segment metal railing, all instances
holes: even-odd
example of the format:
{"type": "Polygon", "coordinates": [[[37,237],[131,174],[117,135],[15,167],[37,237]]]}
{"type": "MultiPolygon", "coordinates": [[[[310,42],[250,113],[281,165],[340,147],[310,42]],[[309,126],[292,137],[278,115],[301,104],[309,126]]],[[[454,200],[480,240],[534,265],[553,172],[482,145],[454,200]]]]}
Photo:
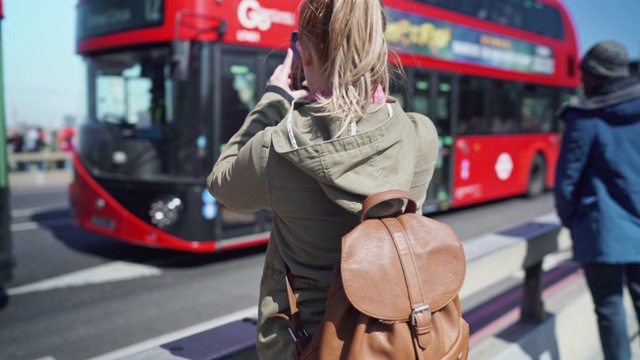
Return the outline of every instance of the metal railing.
{"type": "Polygon", "coordinates": [[[8,176],[10,187],[15,190],[19,188],[46,187],[69,184],[72,180],[71,161],[72,153],[68,152],[26,152],[24,153],[9,153],[7,157],[8,176]]]}
{"type": "Polygon", "coordinates": [[[30,152],[8,153],[7,160],[10,171],[50,170],[63,169],[65,165],[71,158],[72,152],[50,152],[44,151],[42,152],[30,152]]]}

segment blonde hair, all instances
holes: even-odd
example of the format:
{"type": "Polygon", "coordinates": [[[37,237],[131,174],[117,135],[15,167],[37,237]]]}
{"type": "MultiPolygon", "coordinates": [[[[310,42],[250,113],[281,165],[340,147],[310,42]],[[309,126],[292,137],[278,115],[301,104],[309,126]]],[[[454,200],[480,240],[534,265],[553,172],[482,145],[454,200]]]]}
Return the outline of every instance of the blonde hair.
{"type": "Polygon", "coordinates": [[[337,137],[352,123],[363,117],[377,88],[381,85],[385,93],[388,93],[389,85],[388,55],[389,51],[384,33],[386,25],[386,17],[380,0],[306,0],[300,10],[299,26],[301,40],[313,47],[319,59],[322,63],[321,74],[331,80],[331,96],[325,97],[320,95],[317,102],[313,105],[318,111],[320,115],[342,120],[342,125],[337,137]]]}

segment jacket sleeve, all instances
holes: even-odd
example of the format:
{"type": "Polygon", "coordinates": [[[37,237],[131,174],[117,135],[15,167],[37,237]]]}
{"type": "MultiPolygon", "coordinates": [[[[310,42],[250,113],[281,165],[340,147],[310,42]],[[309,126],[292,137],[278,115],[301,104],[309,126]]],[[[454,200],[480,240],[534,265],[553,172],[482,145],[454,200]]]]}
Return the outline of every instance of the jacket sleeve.
{"type": "Polygon", "coordinates": [[[581,184],[588,161],[590,151],[595,135],[594,120],[579,118],[574,111],[566,116],[566,126],[564,132],[560,153],[556,169],[554,193],[556,210],[563,224],[568,227],[575,212],[578,204],[581,188],[581,184]]]}
{"type": "Polygon", "coordinates": [[[267,161],[271,144],[271,127],[277,125],[286,115],[290,107],[290,95],[270,88],[247,117],[243,125],[235,135],[229,140],[207,179],[207,184],[209,192],[222,203],[235,210],[242,211],[253,211],[265,208],[270,208],[270,203],[267,161]]]}

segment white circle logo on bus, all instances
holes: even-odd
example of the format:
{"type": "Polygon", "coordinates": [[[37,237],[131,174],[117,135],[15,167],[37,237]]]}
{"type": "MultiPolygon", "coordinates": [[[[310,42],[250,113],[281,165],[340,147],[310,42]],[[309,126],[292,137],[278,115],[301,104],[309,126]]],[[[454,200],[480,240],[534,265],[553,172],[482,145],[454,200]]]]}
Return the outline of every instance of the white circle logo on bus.
{"type": "Polygon", "coordinates": [[[463,159],[461,163],[461,167],[460,174],[462,180],[468,180],[470,176],[470,161],[467,159],[463,159]]]}
{"type": "Polygon", "coordinates": [[[495,170],[497,175],[500,180],[505,181],[509,179],[512,173],[514,165],[511,156],[507,153],[501,153],[498,158],[495,165],[495,170]]]}

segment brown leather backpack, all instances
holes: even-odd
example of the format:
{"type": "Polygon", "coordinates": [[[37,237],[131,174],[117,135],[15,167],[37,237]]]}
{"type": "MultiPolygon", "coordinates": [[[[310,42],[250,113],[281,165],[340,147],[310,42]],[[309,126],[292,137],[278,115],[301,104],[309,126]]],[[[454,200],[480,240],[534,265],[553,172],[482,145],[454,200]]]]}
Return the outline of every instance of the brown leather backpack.
{"type": "Polygon", "coordinates": [[[464,280],[466,264],[462,243],[449,226],[416,213],[416,203],[406,191],[390,190],[367,197],[363,207],[362,222],[342,239],[342,256],[333,273],[327,301],[327,307],[322,322],[311,339],[306,335],[297,308],[295,297],[287,280],[292,315],[290,319],[299,359],[439,359],[468,359],[469,326],[463,319],[458,295],[464,280]],[[408,203],[403,213],[373,218],[367,218],[373,207],[395,199],[407,199],[408,203]]]}

